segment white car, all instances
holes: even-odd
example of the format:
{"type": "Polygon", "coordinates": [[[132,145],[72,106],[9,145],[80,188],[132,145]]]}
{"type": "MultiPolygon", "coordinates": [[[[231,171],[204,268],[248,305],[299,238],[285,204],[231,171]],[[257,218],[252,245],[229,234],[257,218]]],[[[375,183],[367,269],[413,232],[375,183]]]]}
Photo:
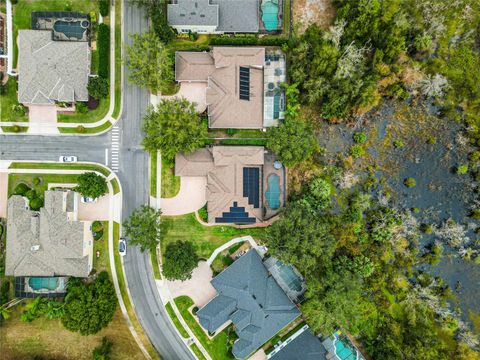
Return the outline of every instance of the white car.
{"type": "Polygon", "coordinates": [[[85,196],[82,196],[81,198],[81,202],[84,203],[95,203],[97,202],[97,198],[93,198],[85,196]]]}
{"type": "Polygon", "coordinates": [[[126,242],[125,238],[120,238],[118,247],[119,253],[121,256],[125,256],[126,254],[126,242]]]}
{"type": "Polygon", "coordinates": [[[64,155],[59,157],[59,162],[66,163],[73,163],[77,162],[77,156],[68,156],[64,155]]]}

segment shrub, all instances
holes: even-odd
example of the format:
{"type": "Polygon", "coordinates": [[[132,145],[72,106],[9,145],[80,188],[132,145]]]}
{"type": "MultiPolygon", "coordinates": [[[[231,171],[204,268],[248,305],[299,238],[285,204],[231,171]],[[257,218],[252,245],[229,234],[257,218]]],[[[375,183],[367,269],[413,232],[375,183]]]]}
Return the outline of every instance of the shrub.
{"type": "Polygon", "coordinates": [[[432,145],[436,144],[437,140],[436,137],[432,136],[427,139],[427,144],[432,145]]]}
{"type": "Polygon", "coordinates": [[[20,104],[15,104],[11,106],[11,109],[12,113],[18,116],[22,116],[25,115],[26,111],[24,106],[20,104]]]}
{"type": "Polygon", "coordinates": [[[102,338],[102,344],[93,349],[92,358],[94,360],[106,360],[110,359],[111,351],[113,344],[110,340],[108,340],[106,336],[102,338]]]}
{"type": "Polygon", "coordinates": [[[425,224],[421,224],[420,229],[423,233],[429,235],[433,234],[433,226],[431,224],[427,224],[423,223],[425,224]]]}
{"type": "Polygon", "coordinates": [[[80,125],[76,127],[76,132],[79,133],[85,133],[86,129],[84,126],[80,125]]]}
{"type": "Polygon", "coordinates": [[[10,282],[5,280],[2,284],[0,288],[0,306],[8,302],[9,298],[10,282]]]}
{"type": "Polygon", "coordinates": [[[80,175],[77,179],[78,184],[74,190],[84,196],[95,198],[105,195],[108,191],[107,183],[104,177],[93,172],[89,172],[80,175]]]}
{"type": "Polygon", "coordinates": [[[458,166],[456,172],[459,175],[463,175],[468,173],[469,169],[469,168],[468,164],[462,164],[458,166]]]}
{"type": "Polygon", "coordinates": [[[35,177],[32,182],[33,182],[33,185],[38,186],[41,182],[42,181],[41,177],[35,177]]]}
{"type": "Polygon", "coordinates": [[[107,97],[109,93],[109,81],[106,79],[99,76],[97,77],[93,77],[89,79],[88,87],[88,92],[90,96],[98,100],[107,97]]]}
{"type": "Polygon", "coordinates": [[[288,38],[284,37],[265,37],[261,38],[253,37],[241,37],[237,36],[233,37],[227,36],[214,36],[210,38],[210,45],[253,45],[276,46],[282,46],[288,43],[288,38]]]}
{"type": "Polygon", "coordinates": [[[14,190],[14,194],[16,195],[20,195],[25,196],[26,194],[30,189],[30,188],[27,184],[23,183],[19,183],[15,188],[14,190]]]}
{"type": "Polygon", "coordinates": [[[412,188],[416,186],[416,180],[414,178],[410,177],[404,180],[404,185],[409,188],[412,188]]]}
{"type": "Polygon", "coordinates": [[[99,11],[102,16],[104,16],[104,17],[109,15],[109,0],[99,0],[99,11]]]}
{"type": "Polygon", "coordinates": [[[36,197],[36,191],[34,189],[30,189],[30,190],[26,192],[25,197],[26,195],[27,199],[32,200],[36,197]]]}
{"type": "Polygon", "coordinates": [[[363,157],[366,153],[365,149],[360,145],[355,145],[350,148],[350,153],[352,157],[357,158],[363,157]]]}
{"type": "Polygon", "coordinates": [[[198,40],[199,36],[197,32],[193,32],[189,31],[188,36],[191,41],[195,41],[198,40]]]}
{"type": "Polygon", "coordinates": [[[198,209],[198,214],[201,219],[205,222],[209,221],[208,220],[208,216],[207,205],[206,205],[199,210],[198,209]]]}
{"type": "Polygon", "coordinates": [[[11,127],[12,132],[18,133],[20,131],[20,127],[17,125],[15,125],[11,127]]]}
{"type": "Polygon", "coordinates": [[[362,144],[366,142],[367,141],[367,137],[365,133],[361,132],[357,132],[353,134],[353,139],[356,144],[362,144]]]}
{"type": "Polygon", "coordinates": [[[29,202],[29,205],[31,209],[36,211],[40,210],[41,206],[42,208],[44,204],[44,202],[43,198],[39,197],[37,197],[33,199],[29,202]]]}
{"type": "Polygon", "coordinates": [[[88,112],[88,108],[86,104],[83,102],[77,102],[76,105],[76,112],[80,114],[84,114],[88,112]]]}
{"type": "Polygon", "coordinates": [[[167,44],[171,42],[175,36],[175,32],[173,30],[168,24],[167,19],[163,11],[162,6],[152,6],[149,10],[149,14],[151,19],[152,25],[153,30],[160,40],[165,44],[167,44]]]}
{"type": "Polygon", "coordinates": [[[395,148],[399,149],[404,147],[404,142],[402,140],[398,139],[397,139],[395,140],[394,140],[393,144],[395,148]]]}
{"type": "Polygon", "coordinates": [[[99,61],[98,68],[98,75],[103,78],[108,79],[110,74],[109,73],[110,51],[110,32],[109,27],[105,24],[99,24],[98,29],[97,39],[98,61],[99,61]]]}
{"type": "Polygon", "coordinates": [[[4,228],[2,224],[0,224],[0,240],[3,234],[4,228]]]}

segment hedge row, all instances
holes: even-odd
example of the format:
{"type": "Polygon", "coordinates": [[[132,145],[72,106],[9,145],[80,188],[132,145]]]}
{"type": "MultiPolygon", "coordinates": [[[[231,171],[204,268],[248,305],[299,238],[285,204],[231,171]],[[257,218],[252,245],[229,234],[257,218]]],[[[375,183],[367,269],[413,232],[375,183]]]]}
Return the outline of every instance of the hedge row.
{"type": "Polygon", "coordinates": [[[210,45],[252,45],[275,46],[281,46],[288,42],[288,38],[284,37],[265,37],[261,38],[255,37],[229,37],[221,36],[215,37],[215,36],[210,39],[210,45]]]}
{"type": "Polygon", "coordinates": [[[98,62],[99,60],[98,69],[98,75],[106,79],[109,79],[110,52],[110,30],[108,25],[101,23],[98,27],[97,40],[98,62]]]}

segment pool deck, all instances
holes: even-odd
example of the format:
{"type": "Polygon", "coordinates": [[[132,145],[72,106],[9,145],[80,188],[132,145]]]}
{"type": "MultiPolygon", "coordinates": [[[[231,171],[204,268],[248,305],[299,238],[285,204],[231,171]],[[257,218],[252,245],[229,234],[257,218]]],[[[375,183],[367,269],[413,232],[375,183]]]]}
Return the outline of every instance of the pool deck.
{"type": "Polygon", "coordinates": [[[262,187],[262,200],[264,207],[265,211],[263,219],[265,220],[269,219],[278,214],[285,205],[286,195],[286,172],[284,167],[278,170],[274,168],[274,164],[275,160],[277,160],[274,154],[269,151],[265,156],[265,160],[263,168],[262,187]],[[268,203],[266,199],[266,192],[268,189],[268,178],[270,174],[275,174],[279,176],[280,180],[279,184],[280,190],[280,205],[278,209],[271,209],[268,207],[268,203]]]}

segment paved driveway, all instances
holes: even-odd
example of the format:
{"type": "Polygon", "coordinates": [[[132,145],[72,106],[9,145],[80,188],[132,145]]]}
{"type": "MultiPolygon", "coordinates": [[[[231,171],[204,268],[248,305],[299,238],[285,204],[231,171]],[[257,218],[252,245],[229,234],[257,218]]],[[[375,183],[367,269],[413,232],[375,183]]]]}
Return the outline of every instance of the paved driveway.
{"type": "Polygon", "coordinates": [[[7,208],[8,185],[8,174],[3,172],[0,172],[0,218],[6,218],[7,208]]]}
{"type": "Polygon", "coordinates": [[[106,195],[99,198],[96,203],[82,203],[79,197],[78,208],[78,219],[84,221],[93,221],[98,220],[105,221],[109,220],[109,206],[110,196],[106,195]]]}
{"type": "Polygon", "coordinates": [[[189,101],[195,104],[195,107],[198,113],[202,113],[207,109],[206,100],[206,93],[207,83],[187,83],[185,82],[180,84],[180,89],[175,95],[169,96],[160,96],[165,99],[180,98],[185,98],[189,101]]]}
{"type": "Polygon", "coordinates": [[[206,195],[207,177],[181,177],[179,194],[172,198],[162,198],[160,204],[163,215],[172,216],[188,214],[196,211],[202,208],[206,203],[206,195]]]}
{"type": "Polygon", "coordinates": [[[216,296],[216,291],[210,282],[214,273],[205,261],[200,261],[197,268],[193,271],[191,279],[186,281],[166,281],[172,297],[173,298],[184,295],[191,297],[197,307],[201,308],[213,298],[216,296]]]}
{"type": "Polygon", "coordinates": [[[29,105],[29,110],[28,114],[30,123],[43,123],[56,124],[57,120],[57,112],[56,105],[52,104],[53,105],[29,105]]]}

